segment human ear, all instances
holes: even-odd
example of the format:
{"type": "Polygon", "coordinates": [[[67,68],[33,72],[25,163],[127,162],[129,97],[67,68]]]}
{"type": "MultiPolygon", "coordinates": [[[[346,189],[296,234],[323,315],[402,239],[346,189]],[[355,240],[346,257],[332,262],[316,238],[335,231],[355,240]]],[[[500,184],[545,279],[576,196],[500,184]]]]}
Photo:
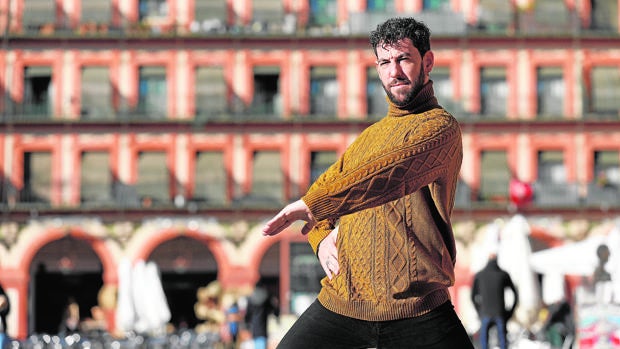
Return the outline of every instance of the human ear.
{"type": "Polygon", "coordinates": [[[431,50],[427,51],[423,57],[422,61],[425,74],[429,74],[430,73],[434,65],[434,54],[431,50]]]}

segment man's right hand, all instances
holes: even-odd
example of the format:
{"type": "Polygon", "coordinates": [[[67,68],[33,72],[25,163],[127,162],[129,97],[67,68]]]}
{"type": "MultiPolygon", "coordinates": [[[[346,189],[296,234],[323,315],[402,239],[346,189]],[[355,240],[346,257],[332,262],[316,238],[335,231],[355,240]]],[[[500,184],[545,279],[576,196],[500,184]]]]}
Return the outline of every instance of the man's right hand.
{"type": "Polygon", "coordinates": [[[336,244],[338,231],[338,227],[336,227],[328,236],[323,239],[319,245],[318,250],[318,256],[320,263],[328,278],[331,280],[339,271],[338,253],[336,244]]]}

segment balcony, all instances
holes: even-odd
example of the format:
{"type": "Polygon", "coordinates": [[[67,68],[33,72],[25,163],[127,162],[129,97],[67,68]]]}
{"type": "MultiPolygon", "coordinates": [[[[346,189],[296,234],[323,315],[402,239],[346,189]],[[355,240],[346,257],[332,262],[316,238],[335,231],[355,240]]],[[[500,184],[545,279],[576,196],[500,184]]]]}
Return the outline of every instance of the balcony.
{"type": "Polygon", "coordinates": [[[603,184],[594,182],[588,184],[587,194],[585,198],[585,205],[591,207],[599,207],[604,210],[613,207],[620,207],[620,191],[617,185],[609,183],[603,184]]]}
{"type": "MultiPolygon", "coordinates": [[[[112,23],[114,9],[96,3],[86,6],[86,12],[81,14],[82,23],[69,23],[72,13],[59,14],[45,2],[39,1],[25,9],[20,29],[12,35],[60,37],[107,37],[216,36],[321,36],[366,35],[380,23],[399,14],[392,12],[365,12],[349,13],[347,23],[339,23],[333,14],[313,17],[311,13],[309,23],[301,23],[297,15],[278,7],[255,8],[253,16],[247,24],[227,23],[227,8],[206,2],[197,6],[194,23],[162,26],[155,21],[149,21],[149,17],[131,22],[125,19],[120,23],[112,23]]],[[[597,2],[597,7],[593,8],[587,27],[583,26],[583,14],[559,1],[549,0],[536,1],[532,7],[522,9],[509,6],[503,0],[485,0],[480,2],[475,22],[467,22],[463,14],[468,10],[454,12],[449,9],[421,11],[413,14],[432,28],[434,35],[443,36],[494,35],[513,35],[538,36],[542,35],[601,36],[619,36],[617,4],[613,1],[597,2]]]]}
{"type": "Polygon", "coordinates": [[[581,203],[579,194],[578,185],[573,183],[566,183],[544,182],[538,181],[533,184],[534,192],[534,205],[541,207],[573,207],[580,206],[581,203]]]}
{"type": "MultiPolygon", "coordinates": [[[[434,35],[454,35],[458,36],[465,35],[467,31],[467,26],[464,18],[462,14],[449,11],[423,11],[414,15],[416,19],[420,20],[426,24],[431,28],[434,35]]],[[[377,25],[394,16],[397,14],[391,13],[375,13],[365,12],[363,13],[352,13],[348,24],[349,26],[350,34],[357,35],[367,35],[370,31],[375,29],[377,25]]]]}

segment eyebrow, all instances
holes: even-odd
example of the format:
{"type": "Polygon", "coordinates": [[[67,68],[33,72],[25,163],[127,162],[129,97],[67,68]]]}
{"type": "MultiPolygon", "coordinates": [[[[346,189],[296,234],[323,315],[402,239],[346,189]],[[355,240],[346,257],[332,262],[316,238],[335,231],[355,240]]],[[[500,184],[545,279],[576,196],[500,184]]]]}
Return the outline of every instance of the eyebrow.
{"type": "MultiPolygon", "coordinates": [[[[404,58],[409,58],[413,57],[410,53],[406,52],[404,52],[394,57],[395,59],[404,58]]],[[[383,58],[377,57],[377,62],[382,61],[388,61],[391,60],[387,58],[383,58]]]]}

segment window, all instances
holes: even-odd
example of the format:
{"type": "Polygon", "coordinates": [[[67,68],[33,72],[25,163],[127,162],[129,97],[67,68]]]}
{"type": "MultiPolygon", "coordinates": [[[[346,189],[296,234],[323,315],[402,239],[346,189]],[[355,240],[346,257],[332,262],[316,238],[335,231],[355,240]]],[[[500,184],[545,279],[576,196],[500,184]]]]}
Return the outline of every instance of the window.
{"type": "Polygon", "coordinates": [[[481,69],[481,115],[486,118],[505,118],[507,110],[508,90],[506,75],[506,69],[502,67],[489,67],[481,69]]]}
{"type": "Polygon", "coordinates": [[[509,190],[509,184],[511,176],[510,170],[508,165],[507,154],[505,151],[483,151],[481,155],[481,171],[480,194],[481,201],[507,201],[509,190]]]}
{"type": "Polygon", "coordinates": [[[193,198],[196,201],[204,201],[209,203],[224,204],[227,200],[227,174],[224,161],[224,154],[220,151],[201,151],[196,153],[196,157],[194,175],[195,180],[193,198]]]}
{"type": "Polygon", "coordinates": [[[395,11],[394,0],[367,0],[366,7],[367,11],[374,12],[393,12],[395,11]]]}
{"type": "Polygon", "coordinates": [[[112,107],[112,88],[109,76],[109,69],[106,67],[84,67],[81,72],[81,115],[82,119],[91,120],[107,120],[115,118],[115,113],[112,107]]]}
{"type": "Polygon", "coordinates": [[[253,115],[265,118],[270,118],[279,117],[281,114],[281,104],[279,92],[279,68],[271,66],[260,66],[254,68],[254,93],[251,110],[253,115]]]}
{"type": "Polygon", "coordinates": [[[609,116],[617,118],[620,113],[620,98],[618,98],[618,86],[620,86],[620,68],[613,66],[600,66],[592,68],[591,77],[591,93],[590,106],[591,112],[599,116],[609,116]]]}
{"type": "Polygon", "coordinates": [[[166,159],[166,154],[162,152],[141,152],[138,158],[138,177],[136,185],[136,190],[141,202],[144,207],[149,207],[155,204],[169,203],[169,177],[166,159]]]}
{"type": "Polygon", "coordinates": [[[209,30],[215,30],[223,28],[227,22],[227,0],[194,0],[194,12],[195,20],[204,25],[201,29],[208,31],[209,30]]]}
{"type": "Polygon", "coordinates": [[[564,84],[562,67],[544,67],[537,69],[537,114],[541,117],[563,117],[564,91],[564,84]]]}
{"type": "Polygon", "coordinates": [[[450,10],[450,1],[448,0],[423,0],[423,9],[426,10],[450,10]]]}
{"type": "Polygon", "coordinates": [[[566,177],[563,154],[563,151],[540,151],[538,154],[538,181],[546,183],[566,183],[566,177]]]}
{"type": "Polygon", "coordinates": [[[23,166],[24,186],[21,193],[20,200],[22,202],[33,203],[44,203],[49,204],[51,201],[52,178],[51,173],[52,168],[51,163],[52,157],[50,152],[25,152],[24,157],[23,166]]]}
{"type": "Polygon", "coordinates": [[[367,113],[370,118],[375,119],[381,118],[387,114],[388,104],[386,101],[386,95],[381,82],[375,66],[367,68],[366,100],[367,102],[367,113]]]}
{"type": "Polygon", "coordinates": [[[227,92],[227,88],[222,67],[208,67],[197,67],[195,71],[196,85],[195,95],[196,111],[197,118],[206,119],[222,118],[228,113],[227,92]]]}
{"type": "Polygon", "coordinates": [[[617,33],[618,31],[618,4],[617,0],[592,0],[591,3],[592,8],[591,17],[591,28],[595,30],[607,31],[617,33]]]}
{"type": "Polygon", "coordinates": [[[309,22],[310,26],[319,26],[336,25],[337,21],[337,0],[310,0],[310,17],[309,22]]]}
{"type": "Polygon", "coordinates": [[[167,0],[139,0],[139,12],[140,20],[150,17],[166,17],[168,14],[168,5],[167,0]]]}
{"type": "Polygon", "coordinates": [[[24,72],[24,95],[22,104],[16,106],[16,112],[26,119],[46,119],[50,117],[52,110],[53,90],[51,82],[52,80],[52,69],[48,66],[27,66],[24,72]]]}
{"type": "Polygon", "coordinates": [[[336,112],[338,96],[338,82],[336,76],[336,67],[311,67],[310,96],[310,113],[315,116],[320,117],[334,118],[336,116],[336,112]]]}
{"type": "Polygon", "coordinates": [[[316,181],[319,176],[328,169],[328,167],[337,161],[338,157],[335,151],[320,151],[311,153],[310,170],[310,178],[311,184],[316,181]]]}
{"type": "Polygon", "coordinates": [[[81,3],[81,22],[110,23],[112,16],[112,7],[111,0],[87,0],[89,1],[82,0],[81,3]]]}
{"type": "Polygon", "coordinates": [[[112,199],[112,176],[109,167],[109,153],[105,152],[84,152],[81,157],[80,168],[80,197],[82,203],[95,203],[110,202],[112,199]]]}
{"type": "Polygon", "coordinates": [[[325,274],[309,243],[290,243],[290,285],[291,301],[290,308],[293,313],[300,315],[318,294],[321,285],[320,281],[325,275],[325,274]]]}
{"type": "Polygon", "coordinates": [[[508,6],[504,0],[479,0],[478,6],[479,20],[478,25],[480,28],[490,32],[504,32],[512,23],[513,14],[510,6],[508,6]]]}
{"type": "Polygon", "coordinates": [[[250,196],[259,202],[281,203],[283,199],[284,180],[281,165],[280,153],[276,151],[258,151],[254,152],[252,166],[252,186],[250,196]]]}
{"type": "Polygon", "coordinates": [[[567,182],[566,168],[564,164],[564,155],[562,151],[540,151],[538,154],[538,177],[534,187],[534,200],[537,205],[542,206],[573,206],[579,204],[579,192],[576,184],[567,182]]]}
{"type": "Polygon", "coordinates": [[[620,151],[596,151],[594,154],[594,180],[588,184],[588,190],[586,198],[586,205],[591,206],[597,206],[603,209],[613,206],[617,207],[620,206],[620,151]]]}
{"type": "Polygon", "coordinates": [[[566,31],[571,29],[571,19],[572,14],[564,1],[552,0],[536,0],[534,8],[534,19],[535,19],[533,27],[542,29],[546,32],[555,31],[566,31]]]}
{"type": "Polygon", "coordinates": [[[160,120],[165,119],[167,112],[167,98],[166,75],[166,71],[164,67],[152,66],[141,67],[139,71],[139,98],[138,111],[144,118],[160,120]]]}
{"type": "Polygon", "coordinates": [[[24,0],[23,3],[22,19],[24,28],[27,31],[39,31],[43,25],[50,25],[54,26],[56,21],[56,1],[44,0],[24,0]]]}
{"type": "Polygon", "coordinates": [[[435,66],[430,74],[430,78],[433,82],[433,88],[439,104],[445,108],[448,112],[455,113],[454,115],[458,118],[460,113],[456,114],[463,109],[459,104],[458,101],[454,99],[453,85],[450,74],[450,68],[443,66],[435,66]]]}
{"type": "Polygon", "coordinates": [[[253,8],[253,19],[256,21],[263,21],[269,24],[273,23],[273,22],[281,24],[284,17],[284,13],[283,4],[282,0],[253,0],[252,4],[253,8]]]}
{"type": "Polygon", "coordinates": [[[594,172],[595,178],[600,185],[612,185],[620,188],[620,152],[616,151],[597,151],[594,155],[594,172]]]}

